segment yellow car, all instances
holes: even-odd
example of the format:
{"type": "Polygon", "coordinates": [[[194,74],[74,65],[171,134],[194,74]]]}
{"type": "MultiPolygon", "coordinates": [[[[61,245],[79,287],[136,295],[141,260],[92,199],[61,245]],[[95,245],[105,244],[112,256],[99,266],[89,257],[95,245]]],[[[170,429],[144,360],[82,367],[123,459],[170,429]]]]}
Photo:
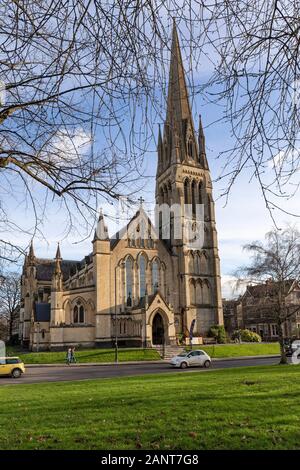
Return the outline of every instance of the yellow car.
{"type": "Polygon", "coordinates": [[[20,358],[16,357],[0,357],[0,375],[10,376],[14,378],[20,378],[23,373],[25,373],[25,367],[23,362],[20,358]]]}

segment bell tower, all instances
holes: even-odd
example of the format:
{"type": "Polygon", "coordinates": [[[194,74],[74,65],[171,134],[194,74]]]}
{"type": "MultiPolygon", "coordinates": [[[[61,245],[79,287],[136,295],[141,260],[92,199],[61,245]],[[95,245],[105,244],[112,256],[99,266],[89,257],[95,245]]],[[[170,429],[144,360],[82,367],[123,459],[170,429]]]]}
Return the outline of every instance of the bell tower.
{"type": "MultiPolygon", "coordinates": [[[[159,127],[157,151],[158,159],[156,181],[156,203],[158,207],[165,205],[170,207],[169,217],[167,221],[161,218],[157,219],[160,234],[178,261],[178,274],[179,292],[177,306],[182,318],[181,326],[184,332],[189,330],[192,320],[196,320],[194,336],[206,336],[210,327],[215,324],[223,324],[223,319],[218,246],[211,178],[206,154],[205,139],[201,117],[199,121],[198,133],[196,133],[190,106],[178,36],[175,22],[173,27],[166,117],[162,133],[159,127]],[[196,245],[189,243],[182,234],[184,230],[188,225],[192,226],[200,242],[196,245]],[[163,232],[167,225],[170,231],[163,232]],[[169,232],[169,237],[163,235],[169,232]]],[[[160,208],[157,215],[161,216],[160,208]]]]}

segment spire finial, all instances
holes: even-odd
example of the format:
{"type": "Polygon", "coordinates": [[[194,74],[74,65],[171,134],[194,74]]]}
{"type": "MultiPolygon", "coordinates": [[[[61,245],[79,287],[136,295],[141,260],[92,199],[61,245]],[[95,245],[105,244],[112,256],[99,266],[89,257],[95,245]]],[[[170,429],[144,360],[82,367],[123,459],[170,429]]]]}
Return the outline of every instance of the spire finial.
{"type": "Polygon", "coordinates": [[[30,244],[28,257],[27,258],[28,265],[32,265],[35,264],[35,256],[33,244],[33,239],[32,239],[30,244]]]}
{"type": "Polygon", "coordinates": [[[57,260],[61,260],[62,258],[61,256],[60,245],[58,241],[56,254],[55,259],[57,260]]]}
{"type": "Polygon", "coordinates": [[[106,226],[104,218],[104,216],[102,208],[100,208],[99,217],[94,237],[94,241],[97,240],[107,240],[109,239],[107,226],[106,226]]]}
{"type": "Polygon", "coordinates": [[[199,151],[199,161],[203,169],[208,169],[208,164],[206,156],[205,141],[205,137],[203,129],[201,114],[199,114],[199,133],[198,137],[199,151]]]}

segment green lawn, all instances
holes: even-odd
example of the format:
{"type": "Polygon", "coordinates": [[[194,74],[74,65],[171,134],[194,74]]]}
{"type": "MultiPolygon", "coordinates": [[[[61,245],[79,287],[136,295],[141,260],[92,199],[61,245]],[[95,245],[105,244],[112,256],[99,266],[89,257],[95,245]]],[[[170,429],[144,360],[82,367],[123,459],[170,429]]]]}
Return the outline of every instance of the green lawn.
{"type": "MultiPolygon", "coordinates": [[[[280,354],[279,343],[246,343],[242,344],[230,344],[220,345],[198,346],[207,352],[211,357],[216,358],[234,357],[241,356],[271,355],[280,354]]],[[[195,349],[199,347],[194,346],[195,349]]]]}
{"type": "Polygon", "coordinates": [[[0,386],[0,449],[169,449],[300,449],[300,443],[300,366],[285,366],[272,366],[219,370],[201,373],[168,374],[77,382],[27,385],[0,386]]]}
{"type": "MultiPolygon", "coordinates": [[[[66,359],[66,351],[56,352],[50,352],[28,353],[16,352],[16,354],[24,360],[25,364],[37,364],[64,363],[66,359]]],[[[115,353],[113,349],[84,349],[75,351],[76,359],[78,363],[99,362],[113,362],[115,359],[115,353]]],[[[119,362],[130,361],[137,361],[158,360],[161,358],[155,349],[141,349],[119,349],[119,362]]]]}
{"type": "MultiPolygon", "coordinates": [[[[279,354],[279,347],[278,343],[248,343],[246,344],[230,344],[220,345],[198,346],[194,346],[194,348],[200,348],[205,350],[212,358],[247,356],[279,354]]],[[[66,355],[66,351],[56,352],[51,352],[29,353],[13,348],[8,348],[9,355],[17,355],[23,359],[26,364],[48,364],[52,363],[57,364],[65,362],[66,355]]],[[[115,358],[115,353],[113,349],[80,349],[75,352],[78,363],[101,362],[113,362],[115,358]]],[[[130,361],[136,361],[159,360],[160,356],[155,349],[135,349],[119,349],[119,362],[130,361]]]]}

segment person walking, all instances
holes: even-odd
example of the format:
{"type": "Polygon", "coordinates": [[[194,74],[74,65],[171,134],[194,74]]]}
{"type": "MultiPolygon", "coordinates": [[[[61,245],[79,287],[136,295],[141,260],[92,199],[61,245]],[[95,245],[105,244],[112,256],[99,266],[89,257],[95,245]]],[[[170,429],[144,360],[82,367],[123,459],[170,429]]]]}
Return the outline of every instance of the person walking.
{"type": "Polygon", "coordinates": [[[75,347],[74,347],[72,348],[71,349],[71,361],[72,363],[76,363],[75,351],[75,347]]]}
{"type": "Polygon", "coordinates": [[[68,348],[66,356],[66,362],[69,366],[72,360],[72,348],[68,348]]]}

